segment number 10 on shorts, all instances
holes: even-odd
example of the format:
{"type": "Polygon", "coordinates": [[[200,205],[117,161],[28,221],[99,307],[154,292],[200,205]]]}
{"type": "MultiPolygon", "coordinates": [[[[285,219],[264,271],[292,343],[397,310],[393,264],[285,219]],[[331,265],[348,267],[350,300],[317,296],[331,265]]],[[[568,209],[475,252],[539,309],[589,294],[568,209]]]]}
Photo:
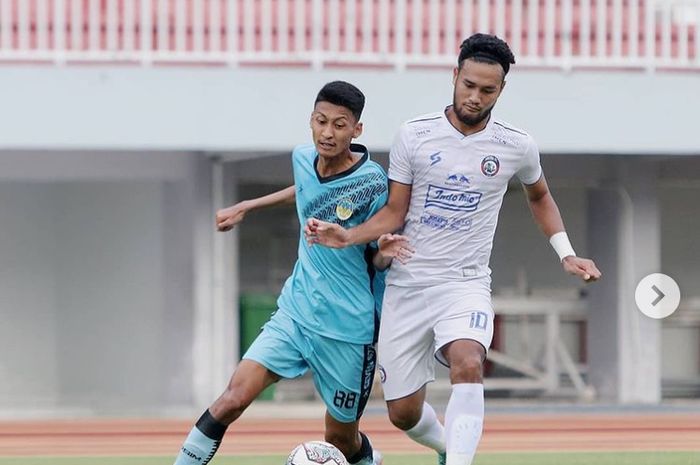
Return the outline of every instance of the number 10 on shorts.
{"type": "Polygon", "coordinates": [[[485,312],[471,312],[470,323],[469,327],[473,329],[486,330],[487,325],[488,321],[488,316],[485,312]]]}

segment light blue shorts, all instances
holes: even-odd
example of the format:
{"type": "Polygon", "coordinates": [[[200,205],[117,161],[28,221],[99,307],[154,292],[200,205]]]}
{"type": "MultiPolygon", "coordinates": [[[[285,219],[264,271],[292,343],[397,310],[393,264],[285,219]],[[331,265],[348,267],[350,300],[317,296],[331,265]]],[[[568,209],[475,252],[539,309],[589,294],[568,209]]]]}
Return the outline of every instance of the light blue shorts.
{"type": "Polygon", "coordinates": [[[272,372],[284,378],[296,378],[311,370],[315,387],[326,405],[331,416],[339,422],[348,423],[356,421],[361,417],[371,390],[376,364],[376,353],[373,345],[354,344],[325,337],[307,329],[297,323],[282,311],[277,311],[263,327],[262,331],[244,355],[243,359],[252,360],[262,365],[272,372]]]}

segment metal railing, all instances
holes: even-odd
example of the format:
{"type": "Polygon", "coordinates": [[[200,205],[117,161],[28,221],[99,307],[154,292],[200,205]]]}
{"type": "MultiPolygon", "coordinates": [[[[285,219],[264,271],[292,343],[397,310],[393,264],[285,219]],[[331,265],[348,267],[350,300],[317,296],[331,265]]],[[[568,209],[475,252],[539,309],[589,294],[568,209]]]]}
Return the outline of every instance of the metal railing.
{"type": "Polygon", "coordinates": [[[78,62],[123,62],[145,65],[168,62],[238,65],[257,64],[282,64],[320,67],[336,65],[396,67],[452,66],[461,40],[474,32],[490,32],[508,40],[521,66],[569,69],[575,67],[700,69],[700,0],[0,0],[0,62],[49,62],[59,64],[78,62]]]}

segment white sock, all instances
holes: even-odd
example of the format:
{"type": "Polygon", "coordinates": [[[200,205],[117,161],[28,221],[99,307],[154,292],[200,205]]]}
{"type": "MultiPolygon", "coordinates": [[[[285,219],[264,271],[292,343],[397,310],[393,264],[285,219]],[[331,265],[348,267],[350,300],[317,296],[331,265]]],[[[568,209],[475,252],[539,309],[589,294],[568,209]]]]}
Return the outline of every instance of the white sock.
{"type": "Polygon", "coordinates": [[[446,433],[447,465],[470,465],[472,461],[482,434],[484,414],[484,391],[483,384],[463,383],[452,385],[452,393],[448,403],[445,418],[446,433]]]}
{"type": "Polygon", "coordinates": [[[439,453],[445,452],[445,431],[443,426],[438,419],[434,410],[429,404],[424,402],[421,417],[417,424],[405,432],[409,437],[416,442],[432,449],[439,453]]]}

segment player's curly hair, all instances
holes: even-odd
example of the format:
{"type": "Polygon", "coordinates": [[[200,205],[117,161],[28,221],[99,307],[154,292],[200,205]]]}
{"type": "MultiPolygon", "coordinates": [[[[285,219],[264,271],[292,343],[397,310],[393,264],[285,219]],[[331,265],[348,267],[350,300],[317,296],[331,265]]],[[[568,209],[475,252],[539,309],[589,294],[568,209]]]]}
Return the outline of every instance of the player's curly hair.
{"type": "Polygon", "coordinates": [[[463,41],[460,47],[460,51],[458,59],[458,64],[460,69],[465,59],[472,59],[479,62],[494,63],[500,64],[504,71],[504,77],[508,72],[511,64],[515,64],[515,58],[511,50],[506,42],[494,35],[476,33],[463,41]]]}
{"type": "Polygon", "coordinates": [[[349,109],[358,122],[359,121],[365,104],[365,96],[356,86],[344,81],[333,81],[328,83],[320,90],[313,105],[323,101],[349,109]]]}

